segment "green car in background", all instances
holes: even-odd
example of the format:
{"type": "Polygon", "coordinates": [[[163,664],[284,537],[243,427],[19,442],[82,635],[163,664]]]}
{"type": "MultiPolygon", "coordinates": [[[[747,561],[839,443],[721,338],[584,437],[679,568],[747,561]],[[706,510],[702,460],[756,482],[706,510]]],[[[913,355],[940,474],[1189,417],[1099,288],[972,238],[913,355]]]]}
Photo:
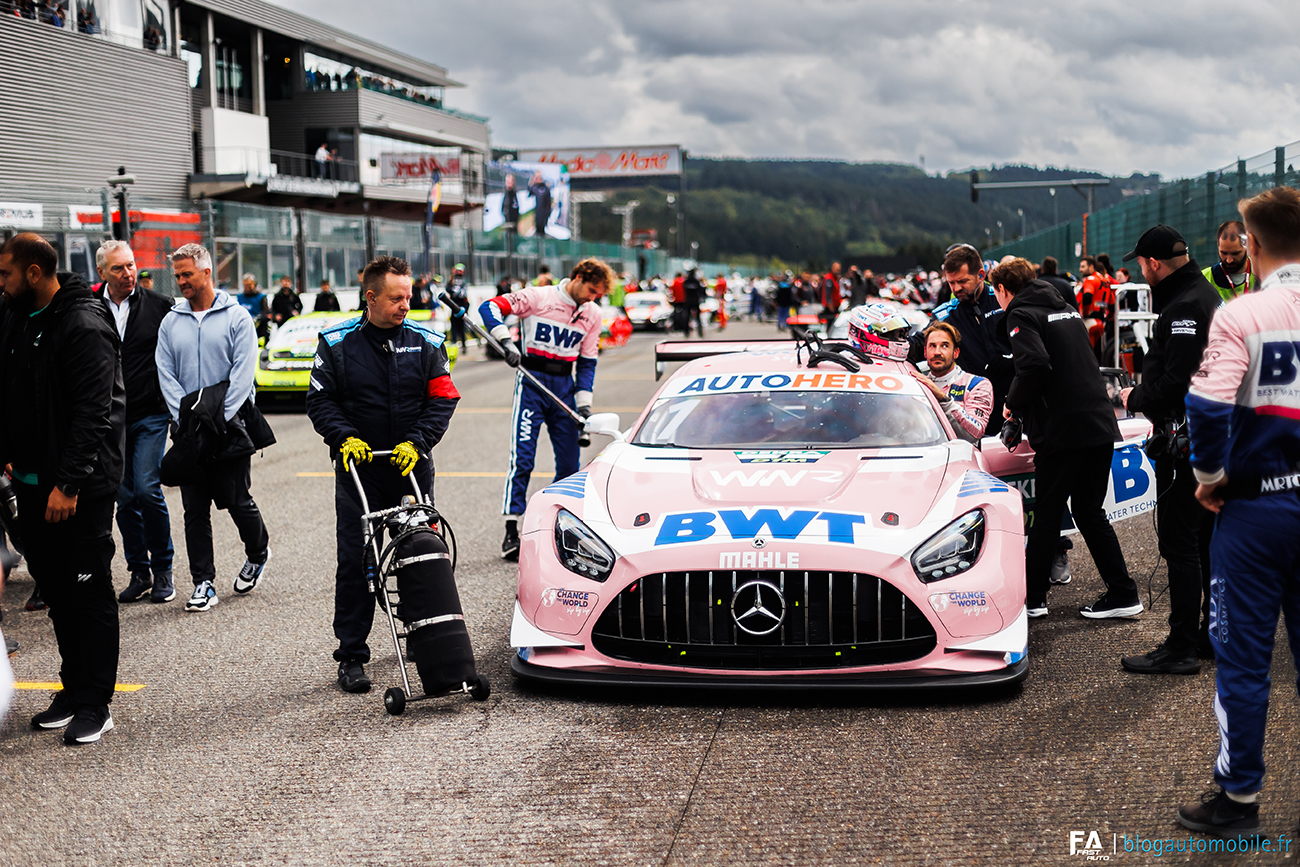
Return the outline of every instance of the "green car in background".
{"type": "MultiPolygon", "coordinates": [[[[313,312],[294,317],[275,330],[260,351],[255,376],[257,404],[262,407],[301,404],[305,399],[320,331],[355,318],[360,314],[353,312],[313,312]]],[[[432,327],[445,334],[446,326],[429,310],[411,310],[408,315],[411,320],[428,322],[432,319],[432,327]]],[[[447,342],[446,347],[450,364],[454,367],[459,347],[447,342]]]]}

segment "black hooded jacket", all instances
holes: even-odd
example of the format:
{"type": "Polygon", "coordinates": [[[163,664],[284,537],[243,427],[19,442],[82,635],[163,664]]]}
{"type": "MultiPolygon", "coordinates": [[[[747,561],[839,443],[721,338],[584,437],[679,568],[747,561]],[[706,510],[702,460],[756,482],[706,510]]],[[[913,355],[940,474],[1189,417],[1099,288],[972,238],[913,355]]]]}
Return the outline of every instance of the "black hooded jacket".
{"type": "Polygon", "coordinates": [[[1194,259],[1159,282],[1152,290],[1153,309],[1159,315],[1149,347],[1144,357],[1142,382],[1129,395],[1127,406],[1130,411],[1142,413],[1157,424],[1181,418],[1191,378],[1199,367],[1208,336],[1211,319],[1222,302],[1217,290],[1207,281],[1194,259]]]}
{"type": "Polygon", "coordinates": [[[39,485],[76,485],[80,495],[96,496],[114,492],[120,487],[124,468],[125,400],[118,336],[109,312],[79,275],[61,271],[56,275],[61,287],[47,307],[34,314],[28,306],[7,299],[0,311],[0,402],[6,421],[0,425],[0,464],[12,463],[16,472],[37,475],[39,485]]]}
{"type": "Polygon", "coordinates": [[[1006,396],[1006,406],[1023,420],[1025,432],[1035,453],[1049,453],[1113,444],[1119,437],[1119,428],[1085,326],[1077,310],[1067,304],[1052,285],[1034,279],[1013,297],[1001,322],[1012,350],[1015,375],[1006,396]]]}

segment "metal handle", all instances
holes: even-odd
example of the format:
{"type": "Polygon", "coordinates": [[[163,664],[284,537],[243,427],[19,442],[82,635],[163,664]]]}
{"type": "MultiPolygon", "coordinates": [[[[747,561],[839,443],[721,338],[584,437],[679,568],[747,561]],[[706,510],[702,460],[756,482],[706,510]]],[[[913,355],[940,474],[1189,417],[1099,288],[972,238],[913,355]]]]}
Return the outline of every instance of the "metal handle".
{"type": "MultiPolygon", "coordinates": [[[[357,468],[357,463],[354,459],[348,467],[348,471],[355,485],[361,504],[363,514],[367,514],[371,511],[357,468]]],[[[410,482],[417,502],[426,504],[427,498],[420,489],[412,471],[406,476],[410,482]]],[[[379,451],[372,451],[372,458],[388,457],[393,454],[393,450],[383,450],[379,451]]],[[[420,453],[421,459],[430,460],[426,454],[420,453]]]]}

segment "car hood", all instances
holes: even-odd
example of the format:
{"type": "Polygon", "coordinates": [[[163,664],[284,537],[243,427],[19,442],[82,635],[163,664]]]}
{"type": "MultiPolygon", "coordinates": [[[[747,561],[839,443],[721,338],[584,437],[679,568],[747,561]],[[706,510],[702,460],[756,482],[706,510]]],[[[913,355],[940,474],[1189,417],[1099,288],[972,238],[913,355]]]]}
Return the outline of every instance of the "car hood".
{"type": "Polygon", "coordinates": [[[870,516],[868,527],[887,527],[890,531],[910,529],[925,521],[943,485],[951,460],[964,457],[963,468],[969,464],[971,448],[962,442],[919,448],[803,450],[673,449],[616,444],[609,447],[598,461],[609,466],[603,497],[613,524],[621,530],[658,525],[661,515],[692,510],[744,509],[753,506],[779,509],[816,509],[870,516]]]}

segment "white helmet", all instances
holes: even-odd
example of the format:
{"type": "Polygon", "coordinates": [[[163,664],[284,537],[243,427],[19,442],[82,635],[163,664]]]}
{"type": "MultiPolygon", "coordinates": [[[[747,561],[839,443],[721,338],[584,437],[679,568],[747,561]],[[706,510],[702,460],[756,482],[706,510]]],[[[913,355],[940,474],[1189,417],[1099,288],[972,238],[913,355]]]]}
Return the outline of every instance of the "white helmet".
{"type": "Polygon", "coordinates": [[[875,357],[902,360],[907,358],[910,346],[907,339],[911,329],[910,323],[890,305],[882,303],[873,303],[854,308],[849,314],[848,331],[851,342],[860,349],[875,357]]]}

